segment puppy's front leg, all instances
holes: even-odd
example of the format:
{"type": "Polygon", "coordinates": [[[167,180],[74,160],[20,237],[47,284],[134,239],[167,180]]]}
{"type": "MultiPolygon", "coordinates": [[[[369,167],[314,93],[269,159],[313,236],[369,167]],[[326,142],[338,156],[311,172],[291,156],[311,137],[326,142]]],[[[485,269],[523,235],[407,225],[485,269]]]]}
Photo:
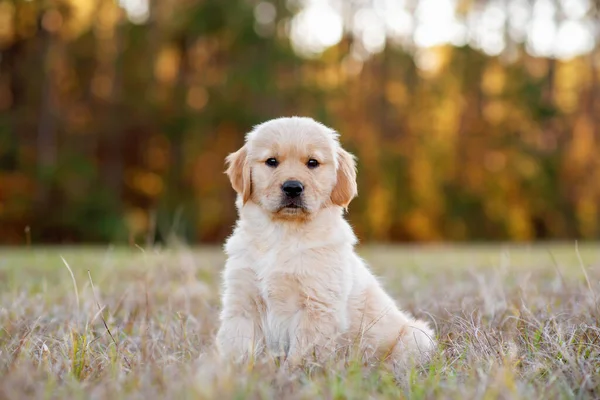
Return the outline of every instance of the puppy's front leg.
{"type": "Polygon", "coordinates": [[[240,361],[246,361],[249,357],[254,358],[264,350],[265,344],[264,334],[260,321],[260,309],[263,303],[254,280],[255,276],[253,271],[243,268],[227,268],[224,277],[224,288],[222,300],[223,309],[220,316],[221,323],[216,340],[218,349],[221,355],[229,359],[240,361]]]}
{"type": "Polygon", "coordinates": [[[255,358],[262,350],[261,338],[262,333],[255,323],[249,317],[242,315],[228,317],[223,319],[217,335],[217,344],[220,354],[227,359],[239,361],[246,361],[250,358],[255,358]]]}
{"type": "Polygon", "coordinates": [[[302,309],[296,314],[294,323],[290,328],[290,345],[287,357],[288,363],[292,365],[298,365],[302,359],[314,359],[322,361],[334,355],[336,347],[337,338],[340,332],[340,321],[343,311],[334,309],[322,310],[322,304],[312,302],[309,298],[303,305],[302,309]]]}
{"type": "Polygon", "coordinates": [[[311,356],[315,353],[319,358],[328,356],[334,351],[337,336],[343,329],[346,320],[346,310],[340,305],[344,304],[343,295],[334,288],[326,287],[321,287],[323,281],[309,285],[294,275],[285,273],[272,276],[268,286],[266,297],[270,313],[268,321],[269,325],[269,347],[276,352],[285,352],[288,363],[297,364],[302,358],[311,356]]]}

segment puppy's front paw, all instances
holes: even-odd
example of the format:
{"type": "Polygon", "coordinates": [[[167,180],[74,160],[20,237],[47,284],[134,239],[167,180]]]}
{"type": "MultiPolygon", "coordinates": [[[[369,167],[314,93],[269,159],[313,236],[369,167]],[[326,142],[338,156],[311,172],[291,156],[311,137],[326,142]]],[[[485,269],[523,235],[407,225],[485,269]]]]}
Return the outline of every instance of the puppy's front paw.
{"type": "Polygon", "coordinates": [[[237,362],[246,362],[257,357],[263,350],[264,345],[262,343],[259,332],[256,332],[253,322],[245,318],[234,318],[223,322],[217,334],[216,340],[217,348],[221,357],[237,362]]]}
{"type": "Polygon", "coordinates": [[[317,329],[313,330],[309,330],[299,331],[292,342],[287,357],[287,363],[291,365],[299,365],[305,362],[322,362],[332,357],[335,352],[336,336],[332,329],[329,336],[325,336],[317,329]]]}

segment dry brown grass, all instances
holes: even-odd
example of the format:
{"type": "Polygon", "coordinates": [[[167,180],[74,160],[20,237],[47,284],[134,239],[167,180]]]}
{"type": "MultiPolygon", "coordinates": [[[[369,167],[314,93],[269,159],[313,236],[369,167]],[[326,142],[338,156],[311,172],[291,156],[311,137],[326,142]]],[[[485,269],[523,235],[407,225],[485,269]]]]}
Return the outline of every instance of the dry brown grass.
{"type": "Polygon", "coordinates": [[[324,366],[307,364],[303,369],[287,373],[268,360],[249,367],[235,367],[218,362],[211,343],[217,326],[219,274],[224,259],[219,248],[155,250],[44,249],[40,248],[0,249],[0,399],[47,398],[221,398],[356,398],[526,398],[600,398],[600,246],[591,243],[580,247],[579,257],[574,244],[527,247],[431,247],[399,248],[367,247],[359,250],[404,308],[434,323],[441,346],[438,354],[427,368],[414,368],[396,377],[379,369],[364,369],[360,364],[339,358],[324,366]],[[73,271],[73,278],[61,259],[61,254],[73,271]]]}

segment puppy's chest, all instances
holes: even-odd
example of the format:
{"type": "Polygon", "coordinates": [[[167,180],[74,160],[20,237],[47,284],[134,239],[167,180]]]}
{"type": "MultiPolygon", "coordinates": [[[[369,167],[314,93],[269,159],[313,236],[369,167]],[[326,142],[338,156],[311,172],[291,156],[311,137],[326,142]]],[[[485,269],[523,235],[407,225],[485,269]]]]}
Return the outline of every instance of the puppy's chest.
{"type": "Polygon", "coordinates": [[[273,312],[292,313],[305,308],[313,301],[320,301],[336,293],[341,294],[342,289],[343,271],[330,257],[325,256],[323,252],[306,250],[308,251],[294,253],[268,252],[257,258],[253,266],[257,277],[258,290],[266,304],[266,312],[273,312]]]}
{"type": "Polygon", "coordinates": [[[297,305],[300,299],[307,291],[313,283],[312,275],[304,265],[305,257],[301,256],[292,258],[285,256],[274,254],[267,254],[257,260],[254,267],[258,281],[258,288],[260,293],[268,304],[272,307],[285,303],[289,303],[289,306],[297,305]]]}

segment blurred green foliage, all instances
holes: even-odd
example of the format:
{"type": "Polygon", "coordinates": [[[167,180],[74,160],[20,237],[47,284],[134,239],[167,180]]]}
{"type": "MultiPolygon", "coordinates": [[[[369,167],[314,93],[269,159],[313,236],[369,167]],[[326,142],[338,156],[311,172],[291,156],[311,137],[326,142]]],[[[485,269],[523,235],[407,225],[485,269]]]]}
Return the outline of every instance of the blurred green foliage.
{"type": "MultiPolygon", "coordinates": [[[[359,197],[351,205],[349,218],[362,240],[400,241],[598,238],[600,231],[600,95],[598,90],[600,57],[597,45],[591,52],[566,61],[530,56],[522,43],[510,42],[506,53],[494,57],[466,45],[417,49],[388,42],[383,50],[362,58],[355,56],[356,38],[348,34],[318,57],[304,58],[295,52],[288,35],[290,20],[299,9],[274,1],[275,20],[264,26],[255,21],[256,2],[244,0],[150,1],[148,21],[135,25],[117,3],[107,0],[0,1],[0,243],[25,243],[25,226],[30,226],[34,242],[94,242],[167,239],[173,233],[193,242],[222,241],[235,221],[234,194],[223,172],[224,157],[242,144],[244,134],[255,124],[277,116],[309,115],[339,130],[344,146],[359,157],[359,197]],[[419,67],[419,56],[432,60],[428,68],[419,67]]],[[[597,25],[596,4],[588,11],[597,25]]]]}

